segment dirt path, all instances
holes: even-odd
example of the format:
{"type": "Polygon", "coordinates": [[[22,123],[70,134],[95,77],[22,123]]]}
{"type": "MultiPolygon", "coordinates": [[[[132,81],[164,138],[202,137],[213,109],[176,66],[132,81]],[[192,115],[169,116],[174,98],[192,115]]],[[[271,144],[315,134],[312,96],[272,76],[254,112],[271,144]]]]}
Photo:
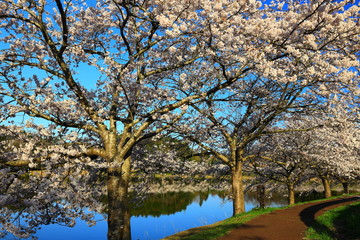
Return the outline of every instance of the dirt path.
{"type": "Polygon", "coordinates": [[[331,209],[357,201],[360,201],[360,196],[353,196],[351,197],[347,197],[313,203],[308,203],[280,210],[277,210],[271,213],[263,215],[251,220],[238,228],[234,229],[227,235],[218,240],[303,240],[305,230],[313,223],[315,218],[327,211],[331,209]]]}

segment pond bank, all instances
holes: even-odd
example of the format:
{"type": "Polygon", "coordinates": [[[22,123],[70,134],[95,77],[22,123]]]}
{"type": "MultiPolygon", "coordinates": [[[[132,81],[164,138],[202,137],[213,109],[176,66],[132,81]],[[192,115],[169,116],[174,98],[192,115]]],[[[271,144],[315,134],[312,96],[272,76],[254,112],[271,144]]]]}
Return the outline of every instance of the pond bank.
{"type": "Polygon", "coordinates": [[[210,225],[192,229],[164,238],[164,240],[171,240],[186,239],[190,240],[203,239],[219,239],[223,240],[242,239],[269,239],[267,240],[297,239],[301,240],[307,227],[309,227],[316,217],[326,211],[345,204],[349,204],[356,201],[360,201],[360,196],[352,195],[346,195],[324,200],[319,200],[295,205],[290,207],[271,209],[267,212],[275,211],[271,214],[266,214],[253,220],[248,220],[263,214],[265,212],[257,214],[258,211],[253,211],[210,225]],[[231,233],[221,238],[218,237],[225,234],[230,231],[231,233]],[[275,221],[277,224],[273,225],[275,221]],[[241,224],[245,222],[247,224],[241,224]],[[259,226],[264,226],[260,228],[259,226]]]}

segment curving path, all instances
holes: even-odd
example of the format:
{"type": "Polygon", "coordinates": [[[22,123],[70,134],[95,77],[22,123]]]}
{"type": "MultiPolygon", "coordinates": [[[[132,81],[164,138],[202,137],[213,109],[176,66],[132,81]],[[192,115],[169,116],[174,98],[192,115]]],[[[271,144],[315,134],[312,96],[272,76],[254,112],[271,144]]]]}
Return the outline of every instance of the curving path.
{"type": "Polygon", "coordinates": [[[286,209],[278,210],[268,214],[263,215],[251,220],[237,228],[233,230],[227,235],[218,240],[303,240],[305,230],[314,222],[314,219],[326,211],[338,207],[342,205],[349,204],[356,201],[360,201],[360,196],[351,196],[349,197],[345,197],[313,203],[308,203],[291,207],[286,209]]]}

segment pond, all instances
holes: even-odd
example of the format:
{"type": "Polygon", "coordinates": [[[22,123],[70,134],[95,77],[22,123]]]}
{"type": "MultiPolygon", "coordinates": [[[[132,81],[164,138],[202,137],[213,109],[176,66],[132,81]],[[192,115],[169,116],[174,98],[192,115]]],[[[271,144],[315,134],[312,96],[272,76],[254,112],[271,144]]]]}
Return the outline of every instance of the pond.
{"type": "MultiPolygon", "coordinates": [[[[108,210],[108,197],[101,178],[97,176],[93,177],[83,174],[78,178],[69,177],[65,178],[54,175],[38,178],[31,175],[26,178],[21,175],[15,176],[12,172],[2,178],[4,184],[0,185],[0,239],[21,239],[58,240],[71,239],[82,240],[106,240],[108,232],[112,234],[107,221],[107,212],[113,212],[112,208],[108,210]],[[85,175],[88,181],[82,181],[85,175]]],[[[157,240],[187,229],[214,223],[230,217],[232,213],[232,203],[226,191],[220,191],[210,190],[209,183],[195,182],[189,185],[163,182],[146,188],[148,193],[144,194],[139,194],[128,203],[126,220],[130,222],[130,229],[133,240],[157,240]]],[[[266,206],[278,207],[287,205],[287,199],[281,194],[272,192],[267,195],[266,206]]],[[[245,206],[246,212],[259,205],[254,192],[247,192],[245,196],[245,206]]],[[[304,195],[300,201],[322,198],[324,195],[315,193],[311,195],[304,195]]]]}
{"type": "MultiPolygon", "coordinates": [[[[154,214],[144,215],[146,214],[134,215],[131,218],[132,234],[133,239],[160,239],[173,234],[187,229],[210,224],[229,218],[232,214],[232,201],[220,192],[206,192],[184,193],[168,193],[161,196],[165,199],[170,196],[173,200],[173,203],[179,207],[175,212],[165,212],[160,215],[154,214]]],[[[248,195],[246,197],[246,212],[257,206],[257,202],[254,196],[248,195]]],[[[271,206],[281,206],[286,205],[286,201],[282,202],[271,202],[271,206]]]]}
{"type": "MultiPolygon", "coordinates": [[[[230,217],[232,213],[232,202],[227,196],[225,192],[217,191],[198,191],[194,192],[171,192],[155,194],[149,194],[145,200],[140,202],[133,202],[130,209],[131,215],[130,221],[131,225],[131,234],[133,240],[153,240],[160,239],[165,237],[187,229],[214,223],[230,217]]],[[[94,218],[96,225],[89,227],[86,221],[76,218],[76,224],[72,227],[62,226],[58,224],[43,224],[39,230],[34,234],[40,240],[52,240],[75,239],[80,240],[82,239],[107,240],[107,223],[103,214],[96,213],[94,218]]],[[[268,206],[283,206],[287,203],[285,198],[280,195],[273,195],[272,200],[267,203],[268,206]]],[[[255,195],[250,193],[246,195],[246,211],[250,210],[258,205],[255,195]]],[[[12,235],[8,234],[2,239],[17,239],[12,235]]]]}

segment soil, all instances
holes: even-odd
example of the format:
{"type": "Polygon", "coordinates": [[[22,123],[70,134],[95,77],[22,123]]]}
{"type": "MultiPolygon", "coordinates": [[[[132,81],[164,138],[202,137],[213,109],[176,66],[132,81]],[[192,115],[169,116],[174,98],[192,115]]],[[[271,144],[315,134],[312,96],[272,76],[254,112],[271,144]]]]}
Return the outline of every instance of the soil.
{"type": "Polygon", "coordinates": [[[316,217],[331,209],[357,201],[360,201],[360,196],[351,196],[349,197],[345,197],[313,203],[309,203],[298,205],[288,208],[274,211],[274,212],[262,215],[249,221],[238,228],[234,229],[227,235],[218,240],[302,240],[304,237],[305,230],[313,223],[316,217]]]}

